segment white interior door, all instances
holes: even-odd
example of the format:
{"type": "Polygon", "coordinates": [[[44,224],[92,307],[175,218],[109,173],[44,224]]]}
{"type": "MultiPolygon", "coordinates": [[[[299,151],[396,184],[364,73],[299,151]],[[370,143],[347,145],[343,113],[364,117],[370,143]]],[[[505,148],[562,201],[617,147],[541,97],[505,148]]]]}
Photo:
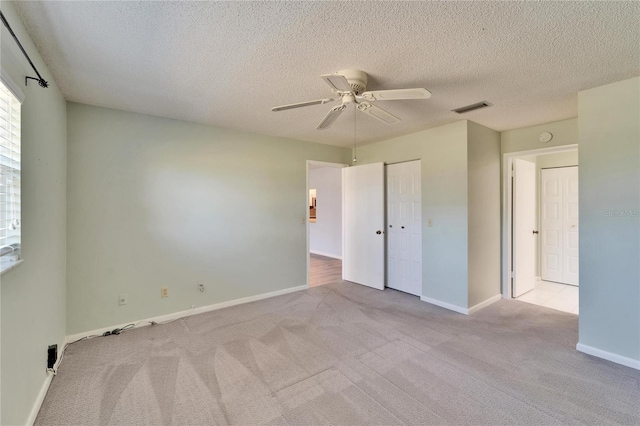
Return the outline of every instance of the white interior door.
{"type": "Polygon", "coordinates": [[[350,167],[342,169],[343,189],[343,250],[342,279],[382,290],[384,289],[384,196],[384,163],[375,163],[361,166],[350,167]]]}
{"type": "Polygon", "coordinates": [[[541,174],[541,233],[542,237],[541,246],[541,279],[573,285],[579,285],[578,267],[579,260],[578,237],[579,233],[578,210],[578,166],[549,169],[542,169],[541,174]]]}
{"type": "Polygon", "coordinates": [[[422,294],[422,264],[421,191],[421,161],[413,161],[386,166],[387,194],[387,286],[405,292],[419,296],[422,294]]]}
{"type": "Polygon", "coordinates": [[[535,288],[536,270],[535,266],[537,233],[536,226],[536,167],[534,163],[519,159],[515,159],[513,165],[514,169],[513,190],[513,234],[512,255],[513,279],[512,296],[517,297],[535,288]]]}

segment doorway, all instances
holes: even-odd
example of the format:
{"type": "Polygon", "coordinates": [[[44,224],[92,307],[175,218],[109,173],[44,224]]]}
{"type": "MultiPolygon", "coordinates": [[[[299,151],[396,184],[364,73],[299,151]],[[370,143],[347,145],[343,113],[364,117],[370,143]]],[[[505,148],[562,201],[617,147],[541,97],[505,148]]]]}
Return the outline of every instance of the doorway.
{"type": "Polygon", "coordinates": [[[307,199],[306,206],[307,214],[305,220],[307,227],[307,283],[310,288],[333,283],[341,280],[342,276],[342,176],[341,168],[348,166],[344,164],[314,161],[308,160],[307,165],[307,199]]]}
{"type": "Polygon", "coordinates": [[[502,264],[508,266],[503,276],[503,297],[517,300],[575,314],[579,314],[578,267],[579,262],[578,243],[579,232],[578,213],[578,162],[577,147],[560,148],[505,154],[505,208],[503,212],[505,219],[507,243],[506,258],[502,264]]]}

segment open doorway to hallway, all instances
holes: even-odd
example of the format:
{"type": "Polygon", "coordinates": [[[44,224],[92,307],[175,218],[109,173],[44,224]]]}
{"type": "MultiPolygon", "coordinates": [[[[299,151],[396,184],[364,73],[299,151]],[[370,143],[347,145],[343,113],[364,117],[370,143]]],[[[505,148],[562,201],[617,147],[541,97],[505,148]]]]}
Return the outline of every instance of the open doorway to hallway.
{"type": "Polygon", "coordinates": [[[308,283],[310,287],[334,283],[342,279],[342,169],[344,164],[308,161],[307,165],[308,199],[308,266],[308,283]]]}
{"type": "Polygon", "coordinates": [[[579,314],[578,239],[579,232],[578,213],[578,151],[574,149],[566,152],[526,154],[510,158],[510,192],[509,196],[510,216],[510,263],[511,269],[509,294],[517,300],[575,314],[579,314]]]}

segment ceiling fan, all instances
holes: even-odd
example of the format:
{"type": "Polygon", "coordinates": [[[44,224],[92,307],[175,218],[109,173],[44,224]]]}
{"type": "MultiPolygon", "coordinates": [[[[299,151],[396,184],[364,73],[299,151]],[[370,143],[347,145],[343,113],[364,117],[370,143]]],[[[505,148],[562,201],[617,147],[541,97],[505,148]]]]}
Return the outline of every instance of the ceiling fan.
{"type": "Polygon", "coordinates": [[[272,108],[274,112],[314,105],[329,103],[341,99],[341,104],[333,107],[320,122],[317,126],[318,130],[325,129],[331,126],[349,104],[354,104],[358,110],[387,124],[393,124],[402,120],[372,103],[381,100],[400,100],[427,99],[431,97],[431,93],[423,88],[369,91],[365,91],[368,79],[367,74],[361,70],[353,69],[346,69],[333,74],[322,75],[321,77],[332,89],[336,97],[316,100],[280,106],[272,108]]]}

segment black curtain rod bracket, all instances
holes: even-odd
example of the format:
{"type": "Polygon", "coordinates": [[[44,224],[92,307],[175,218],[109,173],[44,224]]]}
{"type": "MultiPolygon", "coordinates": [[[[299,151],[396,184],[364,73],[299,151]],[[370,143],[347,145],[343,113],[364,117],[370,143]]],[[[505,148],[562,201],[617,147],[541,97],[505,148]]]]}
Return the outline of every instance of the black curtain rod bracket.
{"type": "Polygon", "coordinates": [[[39,86],[45,88],[49,87],[49,83],[45,80],[42,77],[38,71],[25,50],[10,26],[1,10],[0,13],[0,17],[4,25],[10,33],[25,57],[28,61],[31,66],[38,77],[38,78],[26,76],[25,79],[25,87],[30,79],[38,81],[39,86]]]}

